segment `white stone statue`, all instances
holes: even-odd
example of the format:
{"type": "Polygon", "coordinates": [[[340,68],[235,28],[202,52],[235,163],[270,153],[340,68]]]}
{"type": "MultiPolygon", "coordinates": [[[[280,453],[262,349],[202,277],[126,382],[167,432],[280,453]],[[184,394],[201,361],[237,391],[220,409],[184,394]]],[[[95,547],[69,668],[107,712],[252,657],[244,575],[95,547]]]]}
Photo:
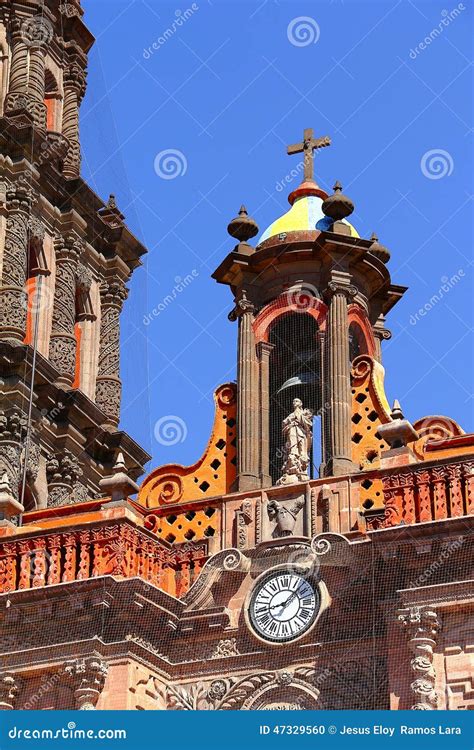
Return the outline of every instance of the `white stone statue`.
{"type": "Polygon", "coordinates": [[[282,433],[285,440],[285,455],[282,470],[282,475],[276,484],[290,484],[309,480],[308,472],[312,439],[313,415],[312,410],[303,408],[302,401],[296,397],[293,401],[293,412],[282,421],[282,433]]]}

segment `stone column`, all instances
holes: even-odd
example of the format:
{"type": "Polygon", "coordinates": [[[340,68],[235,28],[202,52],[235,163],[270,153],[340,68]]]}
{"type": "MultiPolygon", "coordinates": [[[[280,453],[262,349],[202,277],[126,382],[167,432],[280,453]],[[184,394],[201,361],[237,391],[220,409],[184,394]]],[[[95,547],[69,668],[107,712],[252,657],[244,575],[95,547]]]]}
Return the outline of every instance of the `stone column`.
{"type": "Polygon", "coordinates": [[[26,108],[27,103],[27,96],[26,92],[27,82],[28,60],[28,48],[22,31],[20,22],[16,19],[11,34],[12,48],[12,52],[8,91],[5,103],[5,114],[26,108]]]}
{"type": "Polygon", "coordinates": [[[43,44],[36,42],[30,46],[29,71],[28,86],[29,108],[33,116],[36,127],[46,129],[46,106],[44,102],[45,94],[45,50],[43,44]]]}
{"type": "Polygon", "coordinates": [[[259,370],[260,400],[260,478],[262,487],[267,487],[272,485],[272,478],[270,472],[270,369],[269,364],[271,354],[275,345],[268,342],[260,342],[257,348],[258,352],[259,370]]]}
{"type": "Polygon", "coordinates": [[[328,393],[328,418],[327,422],[329,434],[325,438],[325,444],[329,459],[326,468],[326,475],[341,475],[354,472],[354,466],[351,459],[351,397],[348,314],[348,299],[354,297],[357,291],[355,287],[349,284],[339,281],[329,281],[328,290],[330,296],[326,338],[326,365],[328,393]]]}
{"type": "Polygon", "coordinates": [[[62,124],[62,133],[68,140],[69,144],[68,151],[63,164],[63,172],[66,177],[74,178],[79,176],[80,172],[81,157],[79,135],[79,109],[80,103],[85,91],[85,74],[82,68],[78,65],[73,63],[64,71],[64,94],[62,124]]]}
{"type": "Polygon", "coordinates": [[[25,289],[27,275],[28,253],[28,229],[29,213],[34,202],[32,191],[24,182],[18,182],[7,187],[6,199],[7,215],[4,250],[2,274],[0,289],[0,338],[19,344],[23,342],[26,334],[27,306],[27,295],[25,289]]]}
{"type": "Polygon", "coordinates": [[[0,676],[0,710],[14,710],[15,704],[20,688],[19,681],[15,674],[8,672],[3,672],[0,676]]]}
{"type": "Polygon", "coordinates": [[[69,450],[65,449],[60,452],[47,456],[46,463],[46,472],[48,487],[48,507],[56,507],[74,502],[76,499],[73,494],[74,489],[77,481],[82,474],[82,471],[76,458],[69,450]]]}
{"type": "Polygon", "coordinates": [[[382,316],[377,321],[373,327],[373,331],[375,343],[375,358],[380,364],[382,361],[382,340],[387,340],[391,339],[392,335],[390,331],[384,327],[384,317],[382,316]]]}
{"type": "Polygon", "coordinates": [[[58,383],[65,386],[70,386],[74,379],[76,359],[75,318],[76,273],[79,259],[83,249],[83,242],[76,235],[58,236],[55,242],[56,270],[52,328],[49,350],[49,359],[59,372],[58,383]]]}
{"type": "Polygon", "coordinates": [[[100,322],[100,342],[97,380],[96,385],[96,403],[106,414],[108,419],[104,426],[116,430],[120,416],[121,389],[120,370],[120,325],[119,318],[123,304],[129,292],[120,278],[106,279],[100,286],[101,313],[100,322]]]}
{"type": "Polygon", "coordinates": [[[27,422],[25,414],[16,406],[9,410],[0,411],[0,473],[3,479],[5,472],[7,475],[7,480],[10,490],[15,501],[19,501],[19,488],[21,480],[22,470],[22,446],[26,433],[26,428],[27,422]]]}
{"type": "Polygon", "coordinates": [[[427,605],[419,607],[413,607],[400,611],[398,615],[398,620],[406,632],[409,648],[413,656],[410,663],[413,680],[410,685],[414,702],[411,706],[411,710],[432,710],[437,708],[438,698],[435,688],[436,674],[433,665],[433,651],[436,644],[437,635],[440,625],[437,613],[427,605]]]}
{"type": "Polygon", "coordinates": [[[234,309],[231,314],[231,319],[238,319],[238,362],[237,373],[238,391],[237,414],[237,472],[236,489],[243,491],[259,487],[259,437],[258,433],[259,419],[259,400],[258,367],[255,339],[253,329],[253,323],[255,307],[246,297],[244,293],[241,299],[237,301],[234,309]]]}
{"type": "Polygon", "coordinates": [[[64,670],[73,690],[76,707],[79,710],[96,710],[97,703],[104,686],[106,677],[108,670],[108,664],[99,656],[90,656],[83,659],[77,659],[66,663],[64,670]]]}

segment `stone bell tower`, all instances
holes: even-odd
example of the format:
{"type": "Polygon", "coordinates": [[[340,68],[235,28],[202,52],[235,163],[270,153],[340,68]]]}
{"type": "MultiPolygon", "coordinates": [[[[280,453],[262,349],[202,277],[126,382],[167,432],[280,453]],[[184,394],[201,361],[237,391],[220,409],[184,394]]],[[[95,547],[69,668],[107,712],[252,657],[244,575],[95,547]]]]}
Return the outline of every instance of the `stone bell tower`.
{"type": "Polygon", "coordinates": [[[3,493],[12,497],[12,508],[30,510],[88,499],[98,493],[100,479],[109,472],[118,451],[123,453],[132,478],[140,475],[149,456],[128,435],[118,430],[121,394],[119,350],[119,315],[127,296],[126,283],[146,250],[129,231],[112,195],[105,205],[80,176],[79,108],[86,89],[87,54],[94,40],[83,21],[80,1],[21,2],[0,0],[0,469],[3,493]]]}
{"type": "Polygon", "coordinates": [[[352,449],[354,414],[352,403],[354,390],[351,386],[351,363],[357,356],[365,354],[381,361],[381,341],[391,336],[384,326],[385,316],[405,291],[404,287],[393,285],[386,264],[390,255],[374,235],[369,239],[362,239],[347,219],[355,208],[336,181],[333,195],[327,195],[315,182],[313,172],[313,150],[331,145],[328,137],[314,138],[312,129],[306,129],[302,142],[288,147],[288,154],[303,153],[303,181],[289,196],[290,210],[271,224],[254,247],[248,241],[258,233],[258,228],[243,206],[227,230],[238,242],[213,275],[217,281],[229,285],[235,298],[235,307],[229,318],[238,321],[238,420],[236,489],[244,491],[293,481],[283,469],[282,421],[300,400],[319,420],[320,437],[314,432],[309,479],[317,472],[323,476],[340,476],[355,472],[352,449]]]}

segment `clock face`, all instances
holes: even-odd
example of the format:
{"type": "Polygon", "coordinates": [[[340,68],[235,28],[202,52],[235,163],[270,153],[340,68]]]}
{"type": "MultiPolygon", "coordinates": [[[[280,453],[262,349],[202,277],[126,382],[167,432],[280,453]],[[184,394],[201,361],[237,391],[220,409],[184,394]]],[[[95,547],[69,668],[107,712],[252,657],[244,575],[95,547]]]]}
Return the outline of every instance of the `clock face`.
{"type": "Polygon", "coordinates": [[[259,581],[251,595],[249,610],[249,617],[252,626],[259,636],[270,642],[287,642],[300,636],[308,630],[314,622],[319,608],[319,594],[310,581],[298,573],[282,571],[273,571],[259,581]]]}

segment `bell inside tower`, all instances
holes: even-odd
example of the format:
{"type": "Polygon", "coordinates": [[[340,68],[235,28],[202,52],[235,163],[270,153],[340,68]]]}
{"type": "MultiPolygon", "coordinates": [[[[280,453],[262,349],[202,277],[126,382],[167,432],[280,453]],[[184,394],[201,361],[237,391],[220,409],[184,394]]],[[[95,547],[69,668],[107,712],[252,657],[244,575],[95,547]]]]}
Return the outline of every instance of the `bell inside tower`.
{"type": "MultiPolygon", "coordinates": [[[[270,331],[269,341],[274,346],[270,359],[270,471],[273,483],[277,482],[282,473],[285,439],[282,432],[282,422],[293,410],[294,399],[300,399],[305,409],[310,409],[316,416],[321,408],[321,363],[320,344],[318,338],[318,325],[315,319],[307,313],[294,312],[279,318],[270,331]]],[[[318,469],[321,458],[318,423],[313,425],[313,440],[310,453],[309,476],[313,478],[318,475],[318,469]]],[[[319,417],[315,416],[313,422],[317,422],[319,417]]]]}

